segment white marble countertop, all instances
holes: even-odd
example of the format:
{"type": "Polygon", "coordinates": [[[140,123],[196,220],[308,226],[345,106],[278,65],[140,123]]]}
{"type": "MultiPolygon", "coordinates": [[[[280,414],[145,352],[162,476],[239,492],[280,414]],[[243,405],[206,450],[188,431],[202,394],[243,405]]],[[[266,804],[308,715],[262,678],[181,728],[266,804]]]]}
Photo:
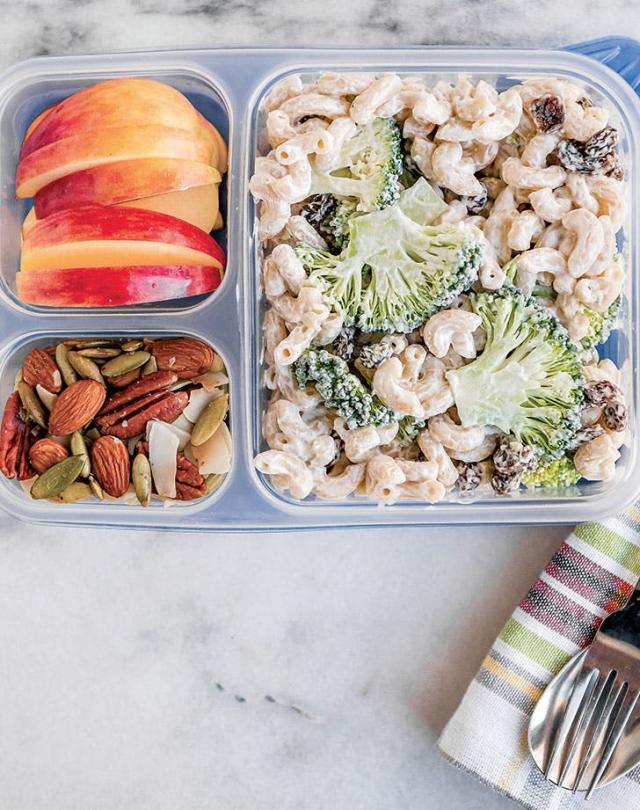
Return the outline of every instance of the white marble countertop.
{"type": "MultiPolygon", "coordinates": [[[[513,805],[452,768],[439,757],[434,742],[506,616],[565,536],[566,528],[478,528],[353,531],[259,536],[191,535],[32,528],[0,518],[0,807],[4,810],[398,810],[499,810],[513,805]]],[[[640,38],[640,8],[634,0],[586,3],[576,0],[424,2],[406,0],[402,3],[326,0],[313,6],[296,0],[229,2],[193,0],[30,0],[21,3],[0,0],[0,69],[27,56],[130,48],[210,46],[233,44],[440,44],[554,46],[619,32],[640,38]]]]}

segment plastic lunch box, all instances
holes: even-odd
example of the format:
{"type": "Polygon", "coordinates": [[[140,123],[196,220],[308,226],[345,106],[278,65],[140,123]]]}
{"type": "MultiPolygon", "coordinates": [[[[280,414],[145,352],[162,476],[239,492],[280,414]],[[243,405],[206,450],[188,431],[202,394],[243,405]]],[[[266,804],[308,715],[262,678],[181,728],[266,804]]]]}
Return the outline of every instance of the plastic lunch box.
{"type": "Polygon", "coordinates": [[[190,334],[209,341],[224,358],[229,372],[234,453],[232,470],[219,490],[204,500],[169,508],[157,503],[146,509],[122,504],[85,503],[61,505],[31,500],[15,481],[0,480],[0,507],[13,516],[35,523],[238,531],[369,525],[406,525],[571,522],[594,519],[628,504],[640,491],[639,436],[636,423],[639,400],[638,289],[640,193],[638,158],[640,147],[640,108],[634,90],[640,83],[640,44],[624,39],[603,39],[564,51],[472,49],[235,49],[168,51],[34,59],[15,66],[0,78],[0,399],[3,404],[12,389],[16,372],[29,348],[51,342],[51,336],[190,334]],[[260,381],[260,299],[254,207],[246,188],[261,137],[260,100],[273,83],[289,73],[313,74],[326,69],[393,71],[449,78],[461,73],[494,82],[500,87],[533,75],[552,74],[582,82],[592,95],[612,108],[630,184],[629,212],[622,247],[629,268],[624,323],[606,345],[606,354],[625,367],[632,433],[612,483],[583,483],[569,493],[553,495],[530,492],[466,502],[456,498],[433,505],[411,503],[380,507],[358,498],[340,502],[298,501],[276,492],[254,469],[251,460],[261,445],[260,418],[264,395],[260,381]],[[44,108],[88,84],[122,75],[150,76],[169,83],[181,90],[228,138],[230,153],[226,211],[228,267],[222,287],[204,300],[105,310],[58,310],[23,306],[14,295],[20,245],[19,230],[28,205],[15,199],[14,179],[19,147],[27,124],[44,108]]]}

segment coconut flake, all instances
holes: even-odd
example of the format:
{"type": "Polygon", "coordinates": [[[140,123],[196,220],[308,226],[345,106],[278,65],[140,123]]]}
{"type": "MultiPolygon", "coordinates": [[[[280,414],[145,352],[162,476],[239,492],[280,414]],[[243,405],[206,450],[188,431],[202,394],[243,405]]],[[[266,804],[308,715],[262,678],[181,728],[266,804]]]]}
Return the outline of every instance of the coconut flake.
{"type": "Polygon", "coordinates": [[[202,385],[205,390],[210,392],[217,388],[221,387],[223,385],[228,384],[229,380],[225,373],[218,371],[210,371],[194,379],[194,381],[202,385]]]}
{"type": "Polygon", "coordinates": [[[189,433],[193,430],[193,424],[181,413],[177,418],[170,423],[172,425],[176,427],[189,433]]]}
{"type": "Polygon", "coordinates": [[[51,411],[59,395],[52,393],[38,383],[35,387],[39,398],[48,411],[51,411]]]}
{"type": "Polygon", "coordinates": [[[195,423],[208,404],[214,399],[222,395],[223,392],[218,388],[208,391],[203,388],[193,389],[190,395],[189,402],[183,411],[184,416],[191,422],[195,423]]]}
{"type": "MultiPolygon", "coordinates": [[[[190,429],[187,431],[180,428],[173,423],[163,423],[172,433],[174,433],[178,438],[179,442],[178,449],[182,450],[190,440],[191,430],[192,426],[190,424],[190,429]]],[[[151,420],[147,423],[146,430],[147,441],[148,439],[153,423],[160,420],[151,420]]]]}
{"type": "Polygon", "coordinates": [[[231,436],[227,425],[223,422],[210,439],[196,447],[190,446],[191,453],[202,475],[215,474],[226,474],[230,469],[232,453],[231,436]]]}
{"type": "Polygon", "coordinates": [[[166,423],[154,420],[148,433],[149,453],[149,460],[153,479],[158,494],[162,497],[174,498],[176,494],[176,485],[177,457],[179,438],[169,427],[166,423]]]}

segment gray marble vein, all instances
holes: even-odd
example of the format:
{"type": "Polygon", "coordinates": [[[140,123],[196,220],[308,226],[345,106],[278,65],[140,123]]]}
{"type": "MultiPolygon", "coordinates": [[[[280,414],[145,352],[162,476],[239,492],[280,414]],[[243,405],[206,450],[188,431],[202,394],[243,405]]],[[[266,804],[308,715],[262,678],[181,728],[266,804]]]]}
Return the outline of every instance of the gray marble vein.
{"type": "MultiPolygon", "coordinates": [[[[451,768],[436,754],[435,739],[508,613],[567,532],[562,527],[344,532],[239,537],[33,528],[0,517],[0,809],[11,810],[497,810],[514,806],[451,768]]],[[[246,44],[433,44],[554,46],[619,32],[640,38],[640,7],[635,0],[433,1],[361,0],[206,2],[202,0],[28,0],[19,3],[0,0],[0,69],[26,57],[157,46],[165,48],[246,44]]]]}

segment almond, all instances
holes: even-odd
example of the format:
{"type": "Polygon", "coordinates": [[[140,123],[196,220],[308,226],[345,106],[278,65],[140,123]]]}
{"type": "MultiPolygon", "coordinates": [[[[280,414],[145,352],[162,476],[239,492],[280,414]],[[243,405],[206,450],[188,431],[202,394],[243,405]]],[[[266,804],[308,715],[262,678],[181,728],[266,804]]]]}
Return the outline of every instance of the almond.
{"type": "Polygon", "coordinates": [[[191,379],[209,370],[214,360],[214,353],[210,346],[199,340],[187,337],[183,338],[156,340],[151,344],[150,349],[160,371],[171,371],[176,374],[179,379],[191,379]]]}
{"type": "Polygon", "coordinates": [[[93,473],[104,490],[111,496],[116,498],[121,496],[128,490],[130,478],[130,460],[126,445],[116,437],[110,436],[102,436],[93,443],[91,450],[91,457],[93,473]]]}
{"type": "Polygon", "coordinates": [[[68,435],[81,428],[93,419],[104,403],[106,396],[106,388],[95,380],[85,379],[80,380],[66,388],[59,396],[49,416],[49,432],[58,436],[68,435]]]}
{"type": "Polygon", "coordinates": [[[68,457],[69,453],[62,445],[50,438],[44,438],[35,442],[31,447],[29,451],[29,458],[31,465],[36,472],[41,474],[54,465],[68,457]]]}
{"type": "Polygon", "coordinates": [[[39,384],[51,393],[57,393],[61,390],[62,384],[62,377],[59,369],[54,360],[46,350],[36,348],[31,351],[25,359],[23,366],[23,380],[28,384],[33,387],[39,384]]]}

